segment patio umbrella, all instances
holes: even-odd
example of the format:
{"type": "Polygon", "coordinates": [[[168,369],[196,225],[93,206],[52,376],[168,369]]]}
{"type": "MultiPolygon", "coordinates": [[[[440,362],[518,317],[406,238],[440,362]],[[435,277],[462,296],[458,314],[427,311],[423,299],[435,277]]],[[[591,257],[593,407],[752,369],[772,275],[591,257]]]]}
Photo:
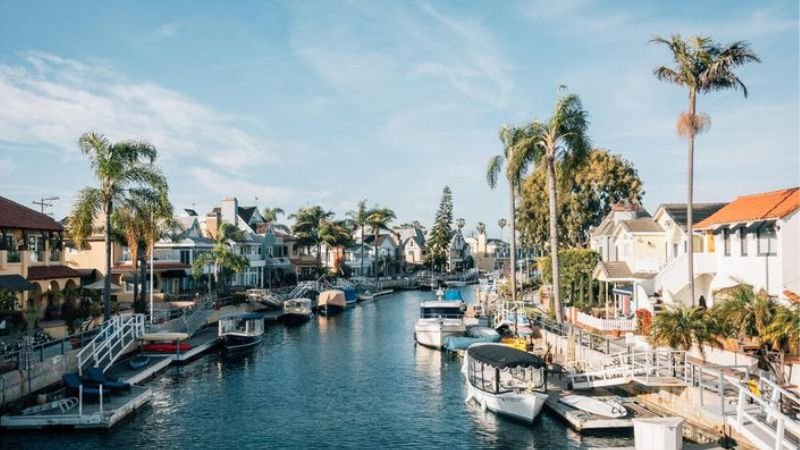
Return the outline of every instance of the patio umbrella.
{"type": "MultiPolygon", "coordinates": [[[[102,291],[104,288],[104,282],[103,280],[99,280],[95,282],[85,286],[83,286],[84,288],[94,290],[98,290],[102,291]]],[[[111,282],[110,286],[110,290],[112,290],[112,291],[121,289],[121,287],[111,282]]]]}

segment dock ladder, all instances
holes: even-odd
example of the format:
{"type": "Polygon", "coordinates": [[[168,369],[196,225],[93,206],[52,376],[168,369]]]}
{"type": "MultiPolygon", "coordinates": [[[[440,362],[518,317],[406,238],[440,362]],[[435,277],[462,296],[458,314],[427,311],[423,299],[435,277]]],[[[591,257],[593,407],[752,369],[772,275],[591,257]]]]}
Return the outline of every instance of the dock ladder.
{"type": "Polygon", "coordinates": [[[83,370],[93,367],[98,367],[105,371],[115,362],[136,339],[145,333],[145,314],[134,314],[132,315],[118,315],[105,322],[97,335],[78,352],[78,374],[82,375],[83,370]]]}

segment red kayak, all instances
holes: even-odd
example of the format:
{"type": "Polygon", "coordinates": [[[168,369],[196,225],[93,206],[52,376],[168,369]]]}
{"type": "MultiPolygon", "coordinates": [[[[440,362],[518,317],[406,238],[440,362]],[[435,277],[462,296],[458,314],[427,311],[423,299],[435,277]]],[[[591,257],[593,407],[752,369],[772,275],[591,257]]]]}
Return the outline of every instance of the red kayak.
{"type": "Polygon", "coordinates": [[[161,353],[169,353],[184,352],[188,351],[192,349],[192,345],[188,343],[182,343],[178,344],[172,343],[151,343],[143,346],[143,350],[146,352],[161,353]]]}

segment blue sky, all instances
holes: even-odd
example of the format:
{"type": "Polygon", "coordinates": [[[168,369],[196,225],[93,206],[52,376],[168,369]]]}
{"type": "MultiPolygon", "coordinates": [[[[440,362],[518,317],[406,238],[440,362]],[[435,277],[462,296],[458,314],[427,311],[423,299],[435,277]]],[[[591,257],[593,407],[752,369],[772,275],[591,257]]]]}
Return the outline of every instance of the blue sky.
{"type": "Polygon", "coordinates": [[[507,210],[505,187],[489,191],[484,178],[486,159],[502,150],[496,133],[503,123],[518,123],[548,116],[561,83],[582,97],[590,115],[592,141],[634,162],[645,184],[645,205],[653,211],[659,203],[684,199],[687,145],[675,134],[675,120],[687,103],[683,89],[654,80],[652,68],[671,61],[666,49],[646,43],[654,34],[707,34],[720,41],[748,40],[764,61],[740,70],[751,92],[748,100],[733,91],[702,96],[698,108],[712,117],[711,130],[697,140],[696,200],[725,201],[738,195],[800,184],[798,1],[602,2],[592,0],[492,2],[363,1],[247,2],[150,1],[122,2],[0,1],[0,194],[28,205],[39,196],[59,195],[54,214],[59,218],[68,213],[74,192],[94,181],[76,144],[79,134],[92,129],[117,139],[142,138],[157,145],[176,207],[195,207],[203,213],[225,196],[236,195],[243,205],[280,206],[289,211],[307,204],[322,204],[341,215],[361,198],[395,209],[401,221],[432,222],[443,184],[453,188],[456,216],[465,218],[470,229],[480,220],[493,229],[507,210]]]}

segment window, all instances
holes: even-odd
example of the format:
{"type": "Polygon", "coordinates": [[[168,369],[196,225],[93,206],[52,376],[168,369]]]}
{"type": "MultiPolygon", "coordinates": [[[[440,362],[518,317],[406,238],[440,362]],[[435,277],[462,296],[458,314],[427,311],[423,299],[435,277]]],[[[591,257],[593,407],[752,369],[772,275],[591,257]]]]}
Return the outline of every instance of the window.
{"type": "Polygon", "coordinates": [[[772,256],[777,255],[777,237],[774,225],[764,225],[757,230],[758,248],[758,256],[772,256]]]}
{"type": "Polygon", "coordinates": [[[724,256],[729,256],[731,255],[730,234],[730,230],[726,228],[722,230],[724,231],[723,232],[724,256]]]}
{"type": "Polygon", "coordinates": [[[740,256],[747,256],[748,252],[747,244],[747,232],[745,228],[740,228],[739,230],[740,248],[740,256]]]}
{"type": "Polygon", "coordinates": [[[188,250],[180,250],[180,262],[184,264],[191,264],[190,257],[190,251],[188,250]]]}
{"type": "MultiPolygon", "coordinates": [[[[678,247],[679,249],[678,243],[673,243],[673,258],[676,258],[678,255],[678,247]]],[[[684,243],[684,248],[685,246],[685,241],[684,243]]],[[[684,251],[685,253],[685,248],[684,251]]]]}

